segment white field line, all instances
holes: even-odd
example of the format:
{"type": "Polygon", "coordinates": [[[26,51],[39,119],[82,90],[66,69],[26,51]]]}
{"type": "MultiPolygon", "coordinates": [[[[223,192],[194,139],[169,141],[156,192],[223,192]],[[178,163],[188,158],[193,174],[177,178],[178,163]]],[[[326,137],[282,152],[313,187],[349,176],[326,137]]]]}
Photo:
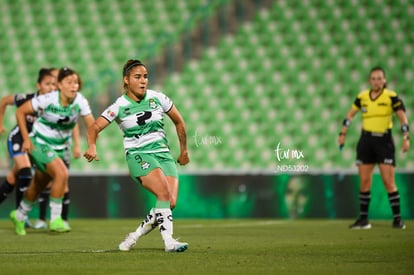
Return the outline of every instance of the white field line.
{"type": "Polygon", "coordinates": [[[287,222],[285,221],[253,221],[251,222],[238,222],[230,223],[232,222],[226,223],[216,223],[212,222],[207,224],[198,224],[178,225],[179,228],[224,228],[245,227],[253,227],[271,225],[281,224],[285,224],[287,222]]]}

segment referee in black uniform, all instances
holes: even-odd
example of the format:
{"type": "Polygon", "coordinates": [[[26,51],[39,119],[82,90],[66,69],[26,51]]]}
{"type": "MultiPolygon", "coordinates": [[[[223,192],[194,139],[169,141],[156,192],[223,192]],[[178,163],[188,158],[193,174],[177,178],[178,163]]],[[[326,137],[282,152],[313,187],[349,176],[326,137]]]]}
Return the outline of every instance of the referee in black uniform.
{"type": "Polygon", "coordinates": [[[370,70],[369,79],[371,89],[360,92],[351,108],[344,119],[342,128],[339,134],[338,143],[342,146],[344,145],[348,127],[352,119],[359,110],[362,114],[362,132],[357,147],[357,163],[360,179],[360,217],[349,227],[353,229],[367,229],[371,228],[368,218],[368,212],[371,195],[370,191],[372,183],[372,177],[375,165],[378,164],[383,182],[388,195],[393,215],[393,228],[404,229],[405,225],[401,219],[400,210],[400,197],[395,182],[395,148],[391,132],[392,128],[392,114],[395,112],[400,122],[403,135],[402,151],[407,152],[410,146],[409,139],[409,127],[404,105],[402,100],[398,97],[397,93],[386,88],[386,81],[384,68],[379,67],[375,67],[370,70]]]}

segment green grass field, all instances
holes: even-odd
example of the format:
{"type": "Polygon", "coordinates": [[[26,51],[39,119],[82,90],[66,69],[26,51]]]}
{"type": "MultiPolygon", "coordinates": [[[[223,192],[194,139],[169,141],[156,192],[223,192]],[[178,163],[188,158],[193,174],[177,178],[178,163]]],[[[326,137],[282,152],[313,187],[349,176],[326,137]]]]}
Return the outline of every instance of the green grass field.
{"type": "Polygon", "coordinates": [[[130,219],[118,220],[104,220],[78,219],[71,222],[73,232],[61,234],[30,230],[26,236],[16,236],[9,220],[0,220],[0,274],[414,274],[414,221],[407,221],[407,230],[392,229],[390,221],[372,221],[373,228],[369,230],[348,230],[349,220],[175,220],[175,237],[181,237],[181,241],[189,242],[190,248],[185,253],[165,253],[158,230],[142,238],[130,252],[118,252],[117,246],[127,233],[135,228],[138,222],[130,219]]]}

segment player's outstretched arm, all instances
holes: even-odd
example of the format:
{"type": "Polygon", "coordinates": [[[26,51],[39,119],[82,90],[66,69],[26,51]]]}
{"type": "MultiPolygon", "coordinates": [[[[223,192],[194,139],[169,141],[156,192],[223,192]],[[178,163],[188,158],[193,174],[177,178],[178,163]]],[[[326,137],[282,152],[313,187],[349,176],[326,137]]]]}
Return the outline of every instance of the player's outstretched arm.
{"type": "Polygon", "coordinates": [[[26,152],[31,153],[31,152],[34,147],[30,139],[29,135],[29,131],[27,127],[26,120],[26,116],[30,114],[33,114],[34,112],[32,105],[32,100],[28,100],[30,101],[27,101],[16,110],[16,118],[20,131],[23,140],[22,147],[22,152],[26,152]]]}
{"type": "Polygon", "coordinates": [[[0,135],[7,132],[7,131],[4,126],[4,117],[6,109],[8,105],[14,105],[14,95],[10,95],[3,97],[0,101],[0,135]]]}
{"type": "Polygon", "coordinates": [[[180,147],[180,154],[177,160],[177,161],[180,165],[184,165],[188,164],[190,160],[189,157],[187,146],[187,135],[186,130],[185,123],[180,113],[174,105],[169,112],[167,114],[171,119],[176,127],[176,131],[178,136],[180,147]]]}
{"type": "Polygon", "coordinates": [[[93,123],[88,127],[88,131],[87,136],[88,147],[84,154],[84,157],[90,162],[94,160],[99,160],[96,149],[96,141],[99,133],[108,126],[110,122],[104,118],[100,117],[96,119],[94,123],[93,123]]]}

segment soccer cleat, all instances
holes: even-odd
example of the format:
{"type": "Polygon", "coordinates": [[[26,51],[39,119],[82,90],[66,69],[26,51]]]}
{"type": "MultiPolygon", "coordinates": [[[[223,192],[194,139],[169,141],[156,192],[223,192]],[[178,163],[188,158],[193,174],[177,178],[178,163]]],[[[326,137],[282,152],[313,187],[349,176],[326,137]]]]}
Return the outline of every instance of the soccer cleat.
{"type": "Polygon", "coordinates": [[[70,232],[71,228],[69,222],[67,220],[63,220],[64,223],[66,228],[70,229],[69,230],[70,232]]]}
{"type": "Polygon", "coordinates": [[[371,228],[371,224],[368,221],[368,219],[363,219],[359,218],[355,221],[356,222],[351,225],[350,226],[351,229],[369,229],[371,228]]]}
{"type": "Polygon", "coordinates": [[[42,220],[37,220],[34,225],[33,228],[37,230],[42,229],[47,229],[48,227],[46,221],[42,220]]]}
{"type": "Polygon", "coordinates": [[[25,226],[25,221],[19,221],[16,216],[16,210],[12,210],[14,211],[11,211],[9,216],[11,220],[15,226],[15,230],[16,234],[22,236],[26,235],[25,226]]]}
{"type": "Polygon", "coordinates": [[[406,227],[404,223],[401,219],[394,219],[393,222],[393,228],[398,229],[405,229],[406,227]]]}
{"type": "Polygon", "coordinates": [[[57,218],[53,221],[49,223],[49,227],[50,231],[55,232],[61,233],[68,232],[71,230],[70,227],[69,227],[66,225],[61,217],[57,218]]]}
{"type": "Polygon", "coordinates": [[[118,249],[121,251],[129,251],[136,243],[138,239],[138,236],[136,232],[130,232],[123,241],[118,245],[118,249]]]}
{"type": "Polygon", "coordinates": [[[29,219],[27,218],[25,221],[25,228],[31,228],[32,226],[29,219]]]}
{"type": "Polygon", "coordinates": [[[165,251],[168,252],[183,252],[188,248],[189,244],[187,243],[182,242],[178,242],[178,241],[174,239],[170,242],[165,244],[165,251]]]}
{"type": "Polygon", "coordinates": [[[64,232],[70,232],[71,230],[71,228],[68,222],[67,221],[63,221],[64,226],[65,230],[64,232]]]}

